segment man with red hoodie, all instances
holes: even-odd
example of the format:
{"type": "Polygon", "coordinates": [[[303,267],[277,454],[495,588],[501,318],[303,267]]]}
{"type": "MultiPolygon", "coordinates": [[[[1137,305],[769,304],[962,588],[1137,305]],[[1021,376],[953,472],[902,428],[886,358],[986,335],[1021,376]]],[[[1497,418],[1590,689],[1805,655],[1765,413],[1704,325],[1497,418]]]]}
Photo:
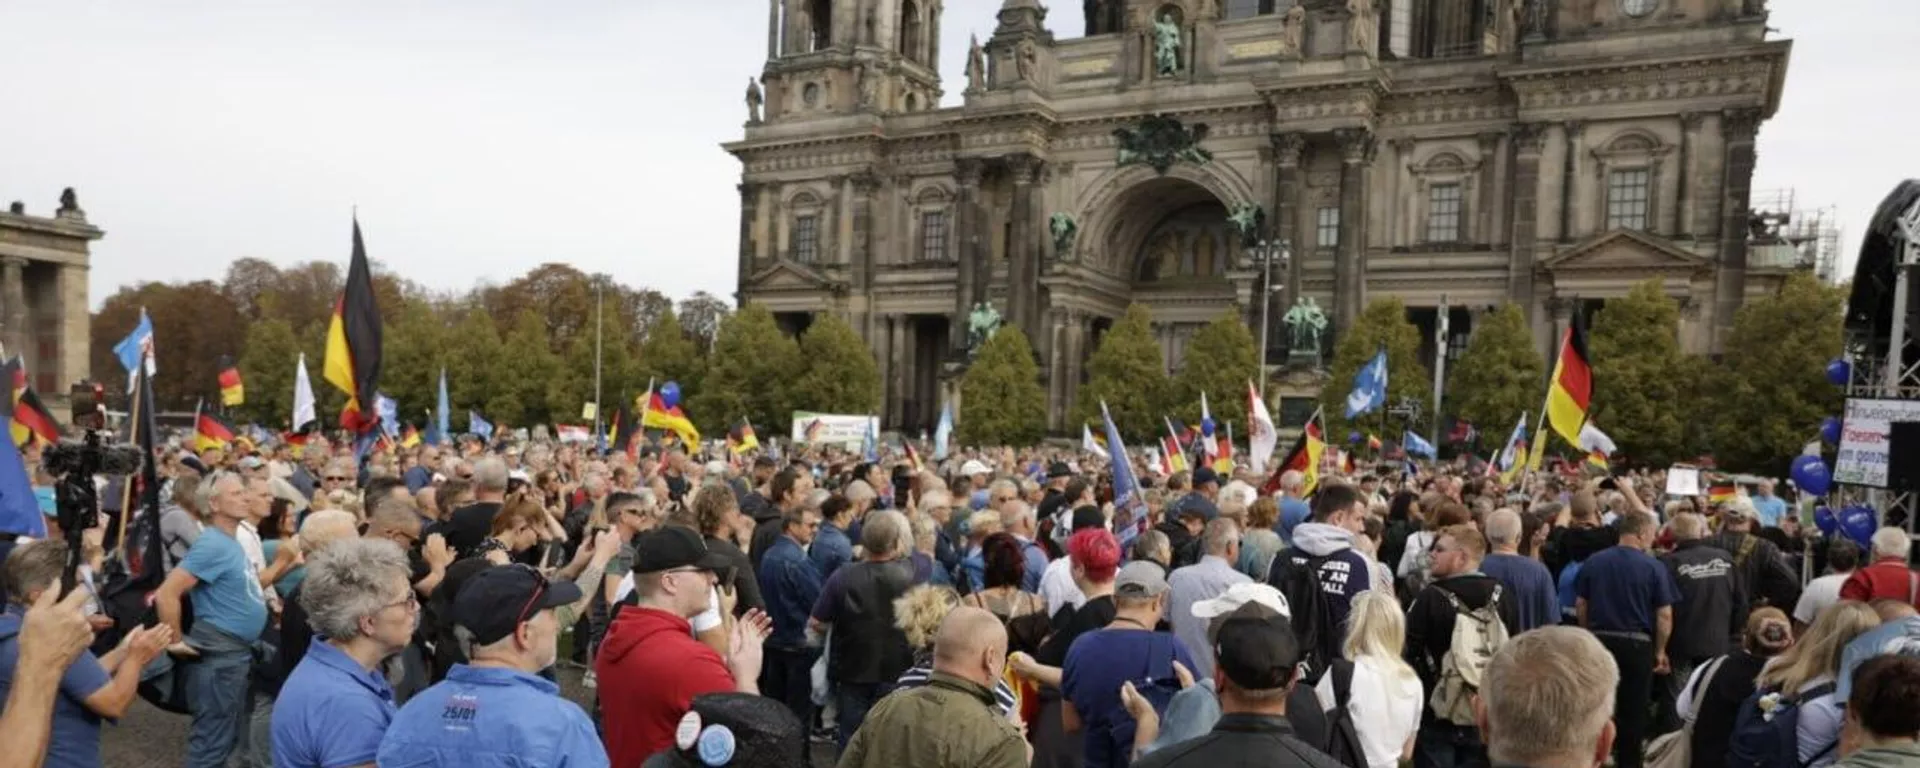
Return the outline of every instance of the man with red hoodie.
{"type": "Polygon", "coordinates": [[[708,550],[701,538],[690,530],[671,525],[642,535],[634,541],[634,580],[638,603],[621,608],[602,641],[596,665],[606,746],[612,767],[636,768],[651,755],[675,746],[675,730],[698,695],[717,692],[756,693],[768,620],[761,611],[752,611],[732,626],[726,658],[695,638],[689,619],[708,610],[711,590],[732,583],[728,558],[708,550]]]}
{"type": "Polygon", "coordinates": [[[1920,608],[1920,577],[1908,565],[1911,541],[1907,533],[1898,527],[1882,527],[1871,538],[1873,564],[1856,570],[1841,587],[1840,599],[1867,602],[1884,598],[1901,600],[1920,608]]]}

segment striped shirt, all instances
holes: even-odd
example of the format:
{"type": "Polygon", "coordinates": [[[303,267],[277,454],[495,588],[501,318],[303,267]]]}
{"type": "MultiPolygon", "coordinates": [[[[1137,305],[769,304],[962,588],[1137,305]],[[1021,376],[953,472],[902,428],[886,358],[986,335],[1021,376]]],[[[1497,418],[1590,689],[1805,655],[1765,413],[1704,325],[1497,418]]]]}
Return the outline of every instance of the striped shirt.
{"type": "MultiPolygon", "coordinates": [[[[921,687],[929,684],[932,671],[931,664],[917,664],[902,674],[896,684],[896,690],[921,687]]],[[[1017,702],[1015,694],[1004,679],[996,682],[993,691],[996,704],[1002,716],[1007,716],[1014,712],[1017,702]]]]}

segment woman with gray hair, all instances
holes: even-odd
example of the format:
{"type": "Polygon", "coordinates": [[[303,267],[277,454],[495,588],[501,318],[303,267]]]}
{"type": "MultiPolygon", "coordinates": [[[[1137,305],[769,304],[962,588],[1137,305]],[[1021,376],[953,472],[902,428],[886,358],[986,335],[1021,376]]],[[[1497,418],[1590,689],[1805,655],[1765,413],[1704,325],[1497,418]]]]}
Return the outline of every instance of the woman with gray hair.
{"type": "Polygon", "coordinates": [[[372,764],[382,738],[396,711],[386,677],[376,670],[381,661],[405,648],[418,624],[419,606],[410,582],[408,560],[397,544],[384,540],[353,539],[336,541],[311,556],[299,599],[316,634],[308,651],[283,686],[272,715],[273,762],[278,766],[313,767],[372,764]]]}

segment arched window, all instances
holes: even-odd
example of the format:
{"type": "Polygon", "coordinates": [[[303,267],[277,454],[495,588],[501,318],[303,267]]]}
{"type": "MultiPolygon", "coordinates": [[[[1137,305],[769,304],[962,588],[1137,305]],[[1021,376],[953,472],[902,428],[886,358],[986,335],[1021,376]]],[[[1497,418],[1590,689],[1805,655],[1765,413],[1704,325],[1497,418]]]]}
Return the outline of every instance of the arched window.
{"type": "Polygon", "coordinates": [[[919,6],[912,0],[903,0],[900,13],[899,34],[897,42],[897,53],[910,60],[924,62],[924,57],[921,46],[922,24],[919,6]]]}
{"type": "Polygon", "coordinates": [[[832,45],[832,32],[833,26],[832,11],[833,5],[832,0],[811,0],[809,13],[811,25],[809,51],[824,50],[832,45]]]}

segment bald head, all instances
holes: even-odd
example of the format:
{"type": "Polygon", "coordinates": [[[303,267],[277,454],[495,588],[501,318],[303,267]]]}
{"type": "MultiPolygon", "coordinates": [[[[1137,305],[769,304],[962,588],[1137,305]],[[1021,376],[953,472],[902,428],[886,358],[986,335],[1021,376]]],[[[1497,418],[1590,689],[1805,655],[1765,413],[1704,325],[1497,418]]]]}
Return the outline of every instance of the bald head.
{"type": "Polygon", "coordinates": [[[1006,654],[1007,636],[1003,625],[997,617],[983,609],[963,606],[953,609],[941,623],[934,644],[934,670],[992,687],[998,677],[1006,654]]]}

